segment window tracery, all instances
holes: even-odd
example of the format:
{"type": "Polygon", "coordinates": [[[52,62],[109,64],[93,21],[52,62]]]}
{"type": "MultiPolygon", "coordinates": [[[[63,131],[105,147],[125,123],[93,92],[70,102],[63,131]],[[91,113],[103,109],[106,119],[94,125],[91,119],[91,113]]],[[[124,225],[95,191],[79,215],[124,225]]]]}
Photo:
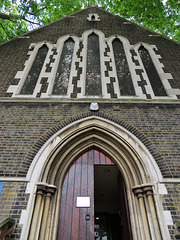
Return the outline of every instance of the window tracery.
{"type": "Polygon", "coordinates": [[[60,60],[59,61],[58,67],[56,72],[54,84],[52,91],[52,95],[67,95],[67,92],[69,84],[69,80],[71,68],[72,60],[74,49],[74,41],[71,39],[73,38],[70,38],[64,42],[64,44],[60,60]]]}
{"type": "Polygon", "coordinates": [[[124,48],[122,42],[117,38],[115,38],[112,43],[114,56],[115,60],[116,71],[119,85],[121,95],[123,96],[126,95],[135,95],[135,91],[133,86],[128,64],[124,50],[124,48]]]}
{"type": "Polygon", "coordinates": [[[141,45],[138,50],[140,56],[146,72],[153,90],[156,97],[157,96],[167,96],[166,92],[165,91],[164,87],[158,74],[156,70],[155,66],[147,49],[142,45],[141,45]]]}
{"type": "Polygon", "coordinates": [[[99,39],[99,37],[94,33],[93,33],[88,36],[87,53],[86,73],[86,77],[85,92],[86,95],[92,95],[90,96],[97,95],[101,95],[102,93],[101,89],[101,85],[100,58],[99,39]]]}
{"type": "Polygon", "coordinates": [[[44,42],[31,44],[28,52],[29,58],[25,63],[25,67],[23,71],[18,71],[15,77],[17,85],[10,85],[7,92],[12,93],[12,97],[53,98],[95,98],[107,98],[155,99],[162,99],[166,98],[177,99],[177,95],[180,95],[180,90],[172,88],[168,80],[173,78],[170,73],[164,73],[163,69],[164,65],[160,61],[160,56],[154,50],[156,46],[143,43],[138,43],[134,45],[130,45],[129,40],[117,34],[106,39],[104,33],[98,30],[92,29],[86,31],[82,34],[82,38],[68,35],[61,37],[56,44],[52,44],[44,42]]]}
{"type": "Polygon", "coordinates": [[[39,48],[33,63],[28,74],[26,78],[23,86],[20,92],[20,94],[24,95],[29,94],[33,94],[34,90],[36,85],[41,71],[46,57],[48,50],[48,48],[45,43],[43,46],[39,48]]]}

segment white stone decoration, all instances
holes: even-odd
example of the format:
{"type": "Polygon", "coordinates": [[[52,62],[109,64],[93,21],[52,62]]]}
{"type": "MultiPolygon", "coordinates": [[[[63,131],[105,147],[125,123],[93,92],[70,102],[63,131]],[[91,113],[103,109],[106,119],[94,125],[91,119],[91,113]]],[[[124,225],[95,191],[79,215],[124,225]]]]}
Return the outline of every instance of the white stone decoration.
{"type": "Polygon", "coordinates": [[[90,13],[87,18],[88,21],[100,21],[99,15],[96,13],[90,13]]]}
{"type": "Polygon", "coordinates": [[[92,102],[90,105],[90,109],[91,111],[95,111],[99,110],[99,106],[97,102],[92,102]]]}
{"type": "MultiPolygon", "coordinates": [[[[165,73],[163,69],[164,65],[160,61],[161,56],[156,54],[154,49],[158,50],[156,46],[141,42],[131,46],[129,42],[125,37],[118,35],[114,35],[106,38],[103,32],[95,29],[91,29],[84,32],[81,37],[78,37],[69,35],[65,35],[59,38],[56,44],[45,42],[33,43],[30,45],[28,54],[29,56],[28,60],[25,62],[23,71],[18,71],[14,79],[19,79],[18,85],[10,85],[6,93],[12,93],[12,98],[37,98],[37,96],[40,98],[71,98],[75,92],[75,98],[83,99],[86,98],[91,99],[95,98],[102,99],[111,99],[111,93],[108,92],[108,85],[112,83],[113,94],[117,95],[117,99],[147,99],[147,94],[151,96],[151,99],[178,99],[177,95],[180,95],[180,89],[171,87],[169,80],[174,78],[170,73],[165,73]],[[102,89],[102,95],[94,96],[85,95],[87,54],[87,46],[88,36],[93,33],[96,34],[99,38],[101,83],[102,89]],[[68,38],[72,38],[75,44],[70,73],[67,95],[53,95],[51,94],[58,65],[61,55],[64,43],[68,38]],[[112,43],[115,38],[117,38],[122,42],[126,56],[131,77],[135,92],[135,96],[122,96],[120,90],[117,75],[112,43]],[[27,76],[35,58],[39,48],[43,46],[45,43],[49,50],[46,57],[36,85],[33,94],[24,95],[20,93],[27,76]],[[145,70],[140,56],[138,52],[140,45],[143,45],[148,51],[167,94],[167,96],[155,96],[153,89],[145,70]],[[136,74],[140,69],[142,76],[146,83],[144,87],[146,94],[143,92],[142,88],[139,84],[141,81],[140,75],[136,74]],[[41,81],[43,78],[47,79],[47,88],[45,92],[41,92],[42,85],[41,81]],[[49,61],[54,49],[58,52],[53,57],[53,61],[49,61]],[[136,54],[133,57],[135,61],[138,61],[138,66],[133,62],[131,50],[136,54]],[[51,69],[50,73],[45,70],[48,64],[51,69]],[[107,70],[107,62],[112,70],[107,70]],[[116,81],[111,82],[112,77],[116,81]],[[104,74],[108,71],[108,75],[104,74]],[[76,79],[76,83],[74,83],[74,79],[76,79]]],[[[95,18],[99,17],[94,14],[95,18]]],[[[92,14],[88,16],[91,18],[92,14]]]]}

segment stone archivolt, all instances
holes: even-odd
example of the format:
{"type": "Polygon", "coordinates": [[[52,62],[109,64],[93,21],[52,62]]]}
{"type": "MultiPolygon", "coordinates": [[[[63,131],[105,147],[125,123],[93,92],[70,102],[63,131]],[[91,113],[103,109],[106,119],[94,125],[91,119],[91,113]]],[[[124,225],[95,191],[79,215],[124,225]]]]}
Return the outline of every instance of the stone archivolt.
{"type": "MultiPolygon", "coordinates": [[[[160,204],[158,191],[156,186],[162,177],[158,174],[158,169],[153,164],[152,159],[143,148],[128,131],[117,125],[113,124],[109,121],[104,120],[94,117],[90,117],[83,121],[79,121],[65,129],[61,130],[44,149],[45,153],[38,154],[39,160],[33,163],[34,169],[29,175],[30,179],[29,187],[32,186],[31,194],[36,192],[36,195],[30,196],[32,204],[25,214],[31,216],[31,224],[29,230],[29,240],[42,239],[43,235],[48,237],[43,239],[56,239],[59,211],[60,207],[61,191],[64,178],[69,168],[78,156],[92,148],[97,148],[108,156],[117,165],[123,176],[126,185],[130,216],[132,229],[133,239],[141,240],[146,239],[169,239],[167,228],[163,218],[162,208],[160,204]],[[34,186],[34,182],[38,182],[34,186]]],[[[24,229],[24,240],[28,229],[24,229]]]]}

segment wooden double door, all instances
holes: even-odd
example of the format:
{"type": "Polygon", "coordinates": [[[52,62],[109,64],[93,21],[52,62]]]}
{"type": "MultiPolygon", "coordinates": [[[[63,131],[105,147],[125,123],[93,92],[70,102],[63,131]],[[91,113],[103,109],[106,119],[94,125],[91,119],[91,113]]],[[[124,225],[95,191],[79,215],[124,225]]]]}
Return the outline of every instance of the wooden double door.
{"type": "Polygon", "coordinates": [[[81,155],[71,166],[64,180],[62,189],[60,209],[59,219],[57,240],[116,240],[120,239],[124,240],[128,240],[132,239],[131,234],[131,230],[129,218],[125,187],[122,176],[116,165],[112,162],[110,158],[98,150],[93,149],[81,155]],[[79,198],[82,202],[79,204],[79,198]]]}

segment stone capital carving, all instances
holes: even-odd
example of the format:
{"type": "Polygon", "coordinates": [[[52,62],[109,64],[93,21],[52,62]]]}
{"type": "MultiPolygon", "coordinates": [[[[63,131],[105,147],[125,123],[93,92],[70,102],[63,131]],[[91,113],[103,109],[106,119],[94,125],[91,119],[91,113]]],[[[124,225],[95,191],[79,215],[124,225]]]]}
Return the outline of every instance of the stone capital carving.
{"type": "Polygon", "coordinates": [[[143,198],[143,191],[140,185],[136,186],[135,185],[132,189],[135,194],[138,198],[143,198]]]}
{"type": "Polygon", "coordinates": [[[57,187],[53,185],[49,185],[45,183],[38,183],[37,186],[37,194],[41,194],[41,195],[45,193],[46,195],[50,196],[55,193],[55,192],[57,188],[57,187]]]}
{"type": "Polygon", "coordinates": [[[136,197],[142,197],[144,193],[145,194],[147,195],[145,196],[153,195],[153,184],[141,184],[143,185],[138,185],[133,187],[132,189],[135,194],[136,195],[138,196],[136,197]]]}

